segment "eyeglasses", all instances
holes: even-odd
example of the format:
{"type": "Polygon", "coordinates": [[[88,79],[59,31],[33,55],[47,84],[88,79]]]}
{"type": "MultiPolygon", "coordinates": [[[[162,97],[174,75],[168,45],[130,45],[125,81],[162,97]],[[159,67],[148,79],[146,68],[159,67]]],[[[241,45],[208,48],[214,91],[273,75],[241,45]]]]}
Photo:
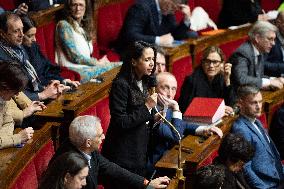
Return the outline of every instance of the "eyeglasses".
{"type": "Polygon", "coordinates": [[[215,66],[219,66],[219,64],[223,61],[218,60],[204,59],[202,63],[206,65],[207,66],[209,66],[211,63],[215,66]]]}

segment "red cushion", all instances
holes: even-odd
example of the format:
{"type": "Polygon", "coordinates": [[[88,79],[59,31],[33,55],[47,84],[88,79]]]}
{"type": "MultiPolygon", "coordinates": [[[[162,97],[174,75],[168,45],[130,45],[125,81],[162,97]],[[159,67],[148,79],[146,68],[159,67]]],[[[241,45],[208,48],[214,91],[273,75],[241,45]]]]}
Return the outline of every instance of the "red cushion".
{"type": "Polygon", "coordinates": [[[38,183],[36,171],[34,161],[32,161],[28,163],[28,164],[21,173],[13,184],[11,188],[24,189],[37,189],[38,185],[38,183]]]}
{"type": "Polygon", "coordinates": [[[266,11],[273,10],[277,10],[280,5],[280,0],[262,0],[261,3],[261,7],[266,11]]]}
{"type": "Polygon", "coordinates": [[[186,76],[191,74],[192,72],[192,61],[191,56],[187,56],[187,57],[182,58],[178,60],[173,63],[172,72],[175,77],[176,77],[177,81],[177,92],[175,98],[176,99],[178,99],[180,95],[180,90],[183,83],[184,79],[186,76]]]}
{"type": "Polygon", "coordinates": [[[76,72],[65,67],[61,67],[61,74],[60,72],[61,77],[66,78],[64,79],[69,79],[73,81],[80,81],[81,79],[80,74],[76,72]]]}
{"type": "Polygon", "coordinates": [[[97,114],[96,109],[96,105],[91,105],[93,106],[89,107],[84,111],[79,114],[80,116],[85,115],[91,115],[96,116],[97,114]]]}
{"type": "Polygon", "coordinates": [[[132,5],[134,1],[132,0],[127,0],[122,3],[116,3],[104,6],[99,8],[98,10],[98,14],[97,29],[98,27],[97,34],[97,40],[100,47],[107,48],[109,47],[110,43],[116,39],[122,26],[124,18],[128,9],[130,5],[132,5]]]}
{"type": "Polygon", "coordinates": [[[234,41],[228,42],[224,44],[220,45],[220,47],[223,51],[227,59],[231,56],[234,51],[244,42],[246,41],[248,37],[246,36],[242,38],[234,41]]]}
{"type": "Polygon", "coordinates": [[[210,155],[210,156],[205,159],[198,167],[198,168],[212,164],[213,160],[218,156],[218,151],[216,150],[211,154],[210,155]]]}
{"type": "Polygon", "coordinates": [[[46,169],[50,160],[52,157],[54,153],[53,141],[50,139],[37,153],[34,158],[34,162],[37,176],[38,180],[40,179],[42,174],[46,169]]]}
{"type": "Polygon", "coordinates": [[[97,116],[101,119],[101,124],[104,132],[105,134],[107,130],[109,125],[110,119],[109,101],[109,100],[108,96],[107,98],[105,98],[100,101],[96,104],[97,110],[96,108],[97,112],[97,116]]]}
{"type": "Polygon", "coordinates": [[[0,0],[0,6],[5,10],[14,10],[16,7],[16,1],[18,0],[0,0]]]}

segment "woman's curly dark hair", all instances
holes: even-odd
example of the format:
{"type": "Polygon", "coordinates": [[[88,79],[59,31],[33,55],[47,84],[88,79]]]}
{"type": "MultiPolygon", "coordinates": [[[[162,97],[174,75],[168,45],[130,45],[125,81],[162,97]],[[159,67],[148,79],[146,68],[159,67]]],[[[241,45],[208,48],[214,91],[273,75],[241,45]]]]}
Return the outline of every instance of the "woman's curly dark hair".
{"type": "Polygon", "coordinates": [[[246,163],[247,162],[251,160],[253,158],[255,151],[254,147],[242,136],[238,134],[227,134],[229,135],[225,136],[222,142],[218,151],[219,156],[219,160],[224,163],[228,160],[234,163],[238,162],[240,160],[246,163]]]}

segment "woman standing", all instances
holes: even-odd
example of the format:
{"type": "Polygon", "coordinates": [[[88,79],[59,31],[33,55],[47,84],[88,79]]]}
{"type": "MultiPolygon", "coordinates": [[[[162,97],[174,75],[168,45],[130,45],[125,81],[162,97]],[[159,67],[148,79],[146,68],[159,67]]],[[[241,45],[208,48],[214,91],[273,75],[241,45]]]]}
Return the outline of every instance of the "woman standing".
{"type": "Polygon", "coordinates": [[[91,6],[90,0],[66,0],[64,10],[66,15],[64,19],[58,22],[56,29],[56,61],[59,65],[67,67],[70,69],[79,73],[81,77],[81,81],[84,82],[88,81],[92,78],[105,72],[113,68],[121,65],[121,63],[110,63],[106,56],[98,60],[90,56],[92,55],[93,49],[92,41],[93,35],[92,4],[91,6]]]}
{"type": "Polygon", "coordinates": [[[139,41],[134,43],[130,49],[118,76],[114,79],[110,93],[110,112],[111,116],[110,125],[107,132],[102,151],[103,155],[113,162],[129,170],[134,173],[144,176],[145,174],[146,160],[146,155],[148,142],[149,128],[148,124],[153,120],[153,116],[151,114],[151,109],[156,105],[157,99],[157,93],[150,95],[148,91],[149,76],[155,72],[156,49],[146,42],[139,41]]]}

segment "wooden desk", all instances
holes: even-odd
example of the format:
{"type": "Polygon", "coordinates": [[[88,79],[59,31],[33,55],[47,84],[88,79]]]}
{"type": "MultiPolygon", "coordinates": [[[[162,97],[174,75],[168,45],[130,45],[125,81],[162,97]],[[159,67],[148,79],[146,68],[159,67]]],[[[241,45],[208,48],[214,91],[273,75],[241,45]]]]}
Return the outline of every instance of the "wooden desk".
{"type": "Polygon", "coordinates": [[[39,119],[47,121],[52,121],[63,122],[65,117],[74,117],[91,106],[104,97],[108,96],[108,92],[111,86],[112,81],[115,77],[120,69],[120,66],[107,72],[101,75],[104,81],[99,84],[90,82],[80,85],[77,90],[71,93],[65,93],[60,96],[56,99],[52,101],[47,105],[47,109],[41,112],[38,112],[35,114],[39,119]]]}
{"type": "Polygon", "coordinates": [[[276,107],[284,103],[284,87],[283,89],[275,91],[262,91],[263,101],[263,107],[265,114],[266,112],[267,120],[268,128],[269,128],[271,123],[274,112],[275,107],[276,107]]]}
{"type": "Polygon", "coordinates": [[[39,130],[35,130],[35,132],[33,136],[33,139],[29,140],[27,144],[25,144],[25,146],[21,148],[9,148],[0,150],[0,186],[4,188],[9,188],[9,187],[21,173],[25,167],[34,157],[38,151],[42,147],[52,138],[52,128],[54,127],[58,127],[58,124],[54,123],[47,123],[39,130]]]}
{"type": "MultiPolygon", "coordinates": [[[[182,152],[182,156],[181,161],[183,165],[185,175],[189,175],[208,157],[209,157],[211,153],[218,149],[221,140],[217,135],[213,135],[206,139],[203,137],[190,135],[182,139],[182,147],[192,152],[182,152]]],[[[170,150],[156,163],[155,167],[162,172],[170,176],[174,173],[177,166],[178,158],[178,152],[177,145],[170,150]]],[[[236,117],[225,117],[223,122],[217,125],[222,130],[225,136],[230,130],[232,124],[236,117]]]]}
{"type": "Polygon", "coordinates": [[[200,52],[201,52],[206,48],[213,45],[219,45],[238,40],[246,36],[251,26],[247,26],[243,27],[233,30],[228,29],[221,33],[215,34],[216,35],[205,36],[201,36],[196,39],[189,39],[188,42],[190,50],[190,53],[192,57],[193,68],[195,68],[198,64],[196,61],[196,55],[200,52]]]}

